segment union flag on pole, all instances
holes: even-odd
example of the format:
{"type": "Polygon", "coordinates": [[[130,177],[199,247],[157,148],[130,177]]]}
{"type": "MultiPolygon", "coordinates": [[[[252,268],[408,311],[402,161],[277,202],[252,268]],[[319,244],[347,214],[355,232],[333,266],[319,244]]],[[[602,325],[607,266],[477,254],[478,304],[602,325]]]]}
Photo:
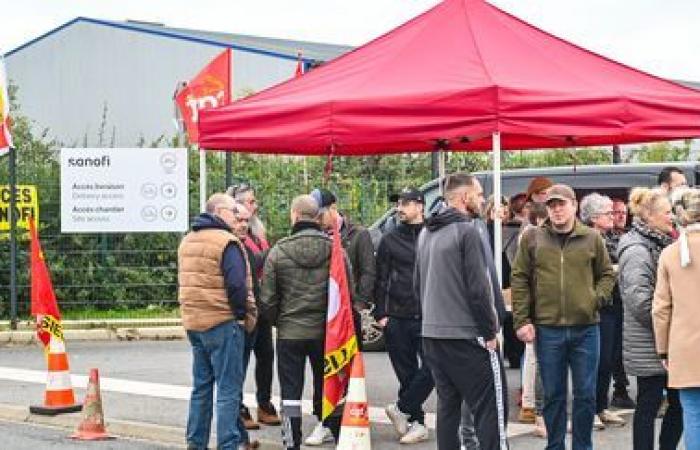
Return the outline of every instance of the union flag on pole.
{"type": "Polygon", "coordinates": [[[330,415],[340,402],[345,394],[349,379],[350,363],[357,352],[357,342],[352,315],[351,299],[345,264],[344,251],[341,244],[339,227],[337,223],[332,238],[332,244],[328,293],[328,305],[325,340],[322,418],[324,419],[330,415]]]}
{"type": "Polygon", "coordinates": [[[191,143],[199,143],[198,127],[199,111],[206,108],[214,108],[230,103],[231,95],[231,49],[227,49],[222,52],[203,69],[181,90],[175,95],[175,101],[182,117],[191,143]]]}
{"type": "Polygon", "coordinates": [[[0,156],[6,154],[11,146],[13,145],[10,130],[11,122],[9,114],[10,110],[10,102],[8,92],[8,82],[5,71],[4,60],[1,55],[3,54],[0,51],[0,156]]]}
{"type": "Polygon", "coordinates": [[[304,73],[304,66],[301,52],[298,52],[298,57],[297,66],[295,72],[295,78],[297,78],[303,75],[304,73]]]}
{"type": "Polygon", "coordinates": [[[31,314],[36,316],[37,324],[37,336],[47,350],[52,335],[63,342],[62,326],[60,322],[61,318],[51,280],[49,272],[45,262],[44,256],[38,236],[34,219],[30,217],[29,224],[31,243],[30,272],[31,276],[31,314]]]}

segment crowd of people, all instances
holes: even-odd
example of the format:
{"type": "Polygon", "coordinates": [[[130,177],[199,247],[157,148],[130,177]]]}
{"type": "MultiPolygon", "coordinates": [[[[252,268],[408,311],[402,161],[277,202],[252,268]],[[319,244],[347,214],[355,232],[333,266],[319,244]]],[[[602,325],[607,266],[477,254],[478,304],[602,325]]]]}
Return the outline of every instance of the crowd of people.
{"type": "Polygon", "coordinates": [[[663,413],[659,448],[675,449],[683,434],[687,449],[700,449],[700,363],[694,363],[693,351],[700,343],[700,332],[695,324],[700,288],[700,190],[688,188],[682,171],[671,166],[660,173],[658,188],[634,188],[624,200],[592,191],[579,200],[571,187],[537,176],[523,193],[487,202],[478,179],[466,173],[450,174],[442,185],[442,202],[428,215],[422,191],[409,187],[395,195],[397,226],[384,233],[375,252],[369,232],[338,210],[336,195],[322,188],[294,198],[290,208],[291,233],[270,247],[251,186],[243,185],[212,195],[178,249],[180,313],[193,351],[193,386],[186,434],[188,448],[205,449],[208,445],[216,389],[217,449],[258,448],[247,430],[280,425],[284,448],[293,449],[338,441],[342,406],[322,421],[324,342],[332,235],[338,232],[344,248],[356,332],[360,334],[360,311],[369,307],[384,333],[387,353],[399,385],[396,401],[384,408],[402,445],[429,441],[423,406],[434,389],[438,398],[436,439],[439,450],[507,449],[508,393],[502,355],[521,372],[518,421],[534,424],[534,434],[547,439],[546,449],[564,449],[568,428],[574,450],[592,449],[592,430],[625,425],[626,421],[615,409],[634,409],[631,431],[635,450],[655,448],[654,420],[663,413]],[[302,398],[306,360],[312,368],[314,430],[302,438],[302,398]],[[251,353],[255,356],[257,422],[243,403],[242,389],[251,353]],[[503,224],[500,280],[493,255],[495,223],[503,224]],[[275,354],[281,398],[280,414],[270,400],[275,354]],[[566,410],[571,375],[573,400],[570,421],[566,410]],[[629,377],[636,379],[636,402],[628,395],[629,377]]]}

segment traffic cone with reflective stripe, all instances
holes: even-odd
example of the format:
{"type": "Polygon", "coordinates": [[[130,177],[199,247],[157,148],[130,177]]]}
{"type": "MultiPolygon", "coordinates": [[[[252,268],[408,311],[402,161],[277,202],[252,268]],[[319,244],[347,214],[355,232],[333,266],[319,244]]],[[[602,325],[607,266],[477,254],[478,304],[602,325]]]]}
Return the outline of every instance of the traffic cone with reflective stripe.
{"type": "Polygon", "coordinates": [[[370,450],[371,446],[367,399],[365,383],[365,373],[362,353],[358,352],[353,358],[348,390],[344,407],[339,439],[336,450],[370,450]]]}
{"type": "Polygon", "coordinates": [[[100,440],[113,439],[114,437],[107,434],[105,427],[99,383],[99,375],[97,369],[91,369],[83,409],[83,417],[71,439],[86,440],[100,440]]]}
{"type": "Polygon", "coordinates": [[[61,339],[56,338],[52,335],[49,343],[47,356],[48,372],[47,382],[43,406],[30,406],[30,412],[34,414],[45,415],[51,416],[63,413],[67,413],[80,411],[83,407],[79,404],[76,404],[74,392],[72,387],[68,363],[68,359],[64,343],[61,339]]]}

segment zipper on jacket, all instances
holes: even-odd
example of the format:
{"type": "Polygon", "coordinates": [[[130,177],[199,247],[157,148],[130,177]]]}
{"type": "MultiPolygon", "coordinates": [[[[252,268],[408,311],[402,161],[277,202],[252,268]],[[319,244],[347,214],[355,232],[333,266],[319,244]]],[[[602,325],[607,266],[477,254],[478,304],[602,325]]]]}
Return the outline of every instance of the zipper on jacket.
{"type": "Polygon", "coordinates": [[[566,306],[564,295],[564,250],[563,246],[560,250],[560,296],[562,311],[562,324],[565,325],[566,323],[566,306]]]}

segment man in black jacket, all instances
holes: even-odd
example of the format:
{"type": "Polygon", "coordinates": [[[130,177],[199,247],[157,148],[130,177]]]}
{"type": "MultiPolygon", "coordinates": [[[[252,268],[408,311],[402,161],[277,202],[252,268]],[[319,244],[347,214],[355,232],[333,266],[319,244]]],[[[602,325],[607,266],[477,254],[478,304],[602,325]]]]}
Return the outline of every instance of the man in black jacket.
{"type": "Polygon", "coordinates": [[[376,263],[377,269],[377,277],[375,285],[375,318],[384,329],[387,351],[400,385],[397,402],[387,405],[386,413],[400,436],[400,442],[406,444],[422,442],[428,439],[428,432],[424,420],[423,404],[432,391],[434,384],[429,370],[425,364],[420,341],[421,323],[420,301],[412,288],[415,257],[416,242],[423,225],[424,198],[421,192],[415,189],[407,188],[391,200],[397,201],[397,215],[400,222],[398,226],[383,236],[378,247],[376,263]]]}
{"type": "Polygon", "coordinates": [[[475,204],[474,193],[481,191],[479,180],[467,174],[455,174],[448,177],[445,188],[445,197],[448,207],[429,219],[417,242],[414,288],[418,293],[421,303],[423,347],[427,361],[435,381],[438,397],[438,427],[437,442],[439,450],[459,449],[458,430],[463,400],[474,417],[475,430],[481,450],[507,449],[506,430],[507,406],[505,383],[496,337],[499,327],[492,278],[487,262],[487,250],[476,222],[468,214],[475,204]]]}

